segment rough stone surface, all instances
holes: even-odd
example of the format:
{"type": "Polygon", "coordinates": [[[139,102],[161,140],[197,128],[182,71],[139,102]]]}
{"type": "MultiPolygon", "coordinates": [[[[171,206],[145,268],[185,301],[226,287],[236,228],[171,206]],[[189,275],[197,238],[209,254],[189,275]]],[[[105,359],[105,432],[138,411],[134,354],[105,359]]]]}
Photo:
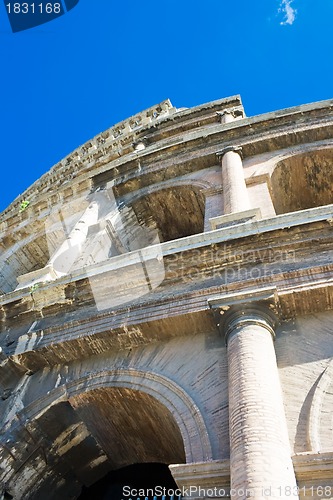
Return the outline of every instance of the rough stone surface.
{"type": "Polygon", "coordinates": [[[15,500],[78,499],[83,486],[89,486],[114,469],[135,463],[154,462],[167,463],[179,487],[195,486],[191,498],[247,498],[244,489],[256,486],[255,498],[272,498],[269,488],[273,469],[276,489],[281,487],[281,498],[292,497],[288,488],[297,482],[293,497],[333,498],[333,328],[333,196],[332,191],[333,113],[332,100],[246,118],[239,95],[179,111],[167,100],[103,132],[58,163],[1,214],[0,229],[0,496],[11,495],[15,500]],[[275,328],[276,341],[250,327],[242,331],[242,337],[230,336],[227,349],[220,315],[237,302],[238,313],[245,314],[247,306],[238,296],[256,297],[269,288],[274,290],[274,312],[280,322],[275,328]],[[227,191],[237,185],[225,186],[218,152],[240,146],[242,157],[237,179],[247,193],[245,209],[256,210],[256,217],[244,217],[242,204],[229,210],[227,191]],[[223,297],[224,310],[211,307],[223,297]],[[20,212],[22,200],[31,202],[20,212]],[[213,496],[208,488],[217,488],[213,496]]]}

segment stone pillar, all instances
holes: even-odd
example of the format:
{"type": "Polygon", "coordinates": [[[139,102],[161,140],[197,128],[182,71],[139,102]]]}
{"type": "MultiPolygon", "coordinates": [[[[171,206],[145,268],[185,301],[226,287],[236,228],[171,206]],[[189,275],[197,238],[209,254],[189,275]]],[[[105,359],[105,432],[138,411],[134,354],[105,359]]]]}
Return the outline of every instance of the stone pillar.
{"type": "Polygon", "coordinates": [[[226,148],[217,154],[222,158],[222,181],[224,196],[224,214],[229,214],[247,211],[251,209],[243,171],[243,165],[241,155],[241,147],[231,146],[226,148]]]}
{"type": "MultiPolygon", "coordinates": [[[[242,158],[241,153],[242,148],[239,146],[229,146],[218,152],[216,154],[222,164],[222,169],[223,207],[223,215],[214,216],[209,218],[209,222],[210,228],[214,230],[218,228],[225,227],[235,224],[261,218],[261,212],[259,208],[251,208],[251,204],[249,198],[244,175],[242,158]]],[[[228,124],[244,117],[244,113],[242,109],[238,108],[228,108],[217,112],[219,118],[222,125],[228,124]]]]}
{"type": "Polygon", "coordinates": [[[243,170],[243,166],[241,154],[241,147],[237,146],[228,146],[216,154],[221,161],[222,167],[222,179],[224,214],[210,218],[209,221],[212,229],[216,229],[218,226],[223,227],[232,225],[236,223],[240,223],[262,218],[260,208],[251,208],[243,170]]]}
{"type": "Polygon", "coordinates": [[[282,395],[273,342],[275,334],[276,319],[271,312],[272,303],[268,301],[250,301],[230,306],[225,302],[219,305],[220,326],[226,336],[229,380],[229,414],[231,499],[242,500],[248,498],[264,499],[298,498],[296,482],[292,461],[282,395]]]}

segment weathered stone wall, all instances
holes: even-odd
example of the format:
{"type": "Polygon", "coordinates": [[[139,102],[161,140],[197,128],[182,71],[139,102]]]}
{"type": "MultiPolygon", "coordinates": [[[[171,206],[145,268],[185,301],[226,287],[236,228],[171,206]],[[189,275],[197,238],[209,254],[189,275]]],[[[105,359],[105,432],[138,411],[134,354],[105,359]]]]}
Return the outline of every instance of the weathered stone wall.
{"type": "MultiPolygon", "coordinates": [[[[92,484],[109,470],[136,462],[163,462],[170,465],[178,485],[193,484],[224,487],[228,497],[230,485],[250,486],[255,459],[245,475],[233,458],[235,435],[241,436],[242,457],[258,418],[267,429],[266,440],[257,437],[254,452],[271,475],[272,464],[280,462],[281,483],[288,468],[287,487],[294,483],[291,454],[299,487],[307,486],[307,496],[321,499],[320,493],[309,490],[311,485],[332,487],[333,334],[332,237],[333,206],[332,179],[333,113],[331,100],[251,118],[245,117],[239,95],[190,109],[175,110],[169,100],[115,126],[83,145],[41,178],[4,212],[0,223],[0,327],[0,424],[0,485],[16,499],[78,498],[83,484],[92,484]],[[266,359],[263,344],[250,343],[246,352],[249,360],[232,357],[232,343],[226,348],[221,318],[236,299],[241,317],[238,332],[258,334],[258,311],[247,317],[247,304],[268,291],[274,312],[280,323],[274,343],[284,402],[271,414],[278,398],[269,393],[269,379],[278,385],[273,347],[266,359]],[[280,454],[272,448],[276,415],[287,422],[290,450],[286,439],[280,454]],[[251,401],[237,407],[238,361],[243,373],[242,397],[251,394],[251,401]],[[269,370],[261,407],[254,384],[265,380],[263,357],[269,370]],[[22,200],[29,200],[29,205],[20,210],[22,200]],[[235,417],[238,429],[231,428],[235,417]],[[240,295],[248,298],[238,303],[240,295]]],[[[256,475],[258,493],[265,478],[256,475]]],[[[239,492],[230,492],[231,498],[246,498],[239,492]]]]}

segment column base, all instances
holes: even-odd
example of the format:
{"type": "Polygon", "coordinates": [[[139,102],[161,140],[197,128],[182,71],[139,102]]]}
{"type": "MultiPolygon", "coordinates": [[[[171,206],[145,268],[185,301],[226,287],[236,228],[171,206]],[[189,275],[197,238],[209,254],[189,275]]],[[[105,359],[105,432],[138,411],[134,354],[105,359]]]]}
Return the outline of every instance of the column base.
{"type": "Polygon", "coordinates": [[[255,220],[261,219],[261,212],[260,208],[252,209],[235,213],[228,214],[222,215],[208,219],[212,230],[220,229],[220,228],[255,220]]]}

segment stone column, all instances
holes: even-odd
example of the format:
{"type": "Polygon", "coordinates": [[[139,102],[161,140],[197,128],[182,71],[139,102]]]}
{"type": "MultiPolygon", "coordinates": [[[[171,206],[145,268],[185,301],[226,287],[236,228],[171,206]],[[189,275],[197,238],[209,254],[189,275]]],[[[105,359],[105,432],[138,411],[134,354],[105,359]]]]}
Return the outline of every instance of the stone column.
{"type": "Polygon", "coordinates": [[[218,153],[218,154],[222,160],[222,181],[224,196],[224,213],[229,214],[247,211],[251,209],[244,176],[242,159],[241,154],[241,147],[235,146],[230,146],[218,153]]]}
{"type": "Polygon", "coordinates": [[[271,311],[272,302],[268,301],[250,301],[230,306],[223,304],[219,306],[220,327],[226,336],[229,380],[229,411],[231,498],[235,500],[242,500],[247,498],[266,499],[298,498],[296,482],[292,461],[282,395],[273,342],[275,335],[276,319],[271,311]]]}
{"type": "MultiPolygon", "coordinates": [[[[243,170],[243,165],[240,146],[229,146],[215,154],[221,161],[222,170],[223,206],[224,214],[219,216],[210,218],[209,221],[212,229],[216,229],[218,226],[222,227],[231,225],[237,223],[245,222],[261,218],[261,212],[259,208],[251,208],[243,170]]],[[[227,113],[222,116],[229,116],[227,113]]]]}
{"type": "MultiPolygon", "coordinates": [[[[222,168],[223,207],[223,215],[216,216],[208,218],[211,229],[215,229],[228,226],[239,223],[261,218],[261,213],[259,208],[252,208],[250,203],[244,175],[242,158],[241,154],[242,148],[238,146],[231,145],[216,153],[217,157],[221,160],[222,168]]],[[[227,108],[217,113],[221,124],[224,125],[231,123],[236,120],[244,117],[243,109],[238,108],[227,108]]]]}

